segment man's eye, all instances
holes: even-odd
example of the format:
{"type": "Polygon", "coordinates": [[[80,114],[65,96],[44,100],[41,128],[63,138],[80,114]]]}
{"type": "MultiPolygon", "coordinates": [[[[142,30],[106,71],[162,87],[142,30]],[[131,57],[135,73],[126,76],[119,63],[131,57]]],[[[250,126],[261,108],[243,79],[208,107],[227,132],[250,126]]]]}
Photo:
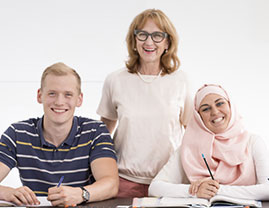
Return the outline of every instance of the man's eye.
{"type": "Polygon", "coordinates": [[[67,93],[66,96],[68,97],[72,97],[72,94],[71,93],[67,93]]]}
{"type": "Polygon", "coordinates": [[[54,92],[50,92],[49,95],[50,96],[54,96],[56,94],[54,92]]]}

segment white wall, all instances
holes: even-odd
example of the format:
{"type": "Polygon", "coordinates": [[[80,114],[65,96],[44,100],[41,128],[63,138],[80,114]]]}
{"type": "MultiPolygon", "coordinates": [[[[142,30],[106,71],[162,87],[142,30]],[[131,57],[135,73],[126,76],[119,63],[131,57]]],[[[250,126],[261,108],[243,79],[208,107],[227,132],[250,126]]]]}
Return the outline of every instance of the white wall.
{"type": "MultiPolygon", "coordinates": [[[[42,116],[42,106],[36,103],[36,93],[42,71],[48,66],[56,62],[61,61],[76,69],[82,77],[82,89],[84,93],[84,102],[82,107],[78,109],[77,114],[94,118],[98,118],[95,112],[100,99],[103,81],[107,74],[123,66],[127,56],[125,37],[130,23],[137,14],[148,8],[157,8],[163,10],[176,26],[180,38],[179,55],[182,64],[180,69],[186,71],[192,85],[192,94],[204,83],[218,83],[222,85],[230,92],[235,100],[248,128],[252,131],[260,135],[269,143],[267,132],[269,114],[267,105],[269,101],[268,91],[269,87],[267,71],[269,67],[269,1],[265,0],[138,0],[131,1],[121,0],[101,0],[97,1],[83,0],[0,0],[0,93],[1,97],[0,106],[0,132],[2,132],[13,122],[31,117],[42,116]]],[[[14,169],[3,183],[13,186],[18,186],[18,172],[14,169]]]]}

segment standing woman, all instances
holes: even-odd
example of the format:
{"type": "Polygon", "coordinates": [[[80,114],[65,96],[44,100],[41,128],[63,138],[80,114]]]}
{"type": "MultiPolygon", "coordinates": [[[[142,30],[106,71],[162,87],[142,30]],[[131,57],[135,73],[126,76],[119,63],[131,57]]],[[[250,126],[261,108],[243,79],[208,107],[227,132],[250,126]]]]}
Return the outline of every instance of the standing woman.
{"type": "Polygon", "coordinates": [[[168,18],[162,11],[153,9],[148,9],[136,16],[131,24],[126,38],[129,56],[125,68],[111,73],[106,79],[103,88],[102,97],[97,112],[101,116],[101,120],[106,124],[111,134],[112,133],[118,121],[118,125],[114,134],[115,149],[117,153],[120,179],[120,185],[118,197],[142,197],[148,195],[148,187],[152,180],[169,158],[176,148],[180,145],[183,128],[187,123],[190,116],[191,108],[191,103],[187,80],[185,75],[179,68],[179,60],[177,56],[178,40],[177,34],[175,28],[168,18]]]}

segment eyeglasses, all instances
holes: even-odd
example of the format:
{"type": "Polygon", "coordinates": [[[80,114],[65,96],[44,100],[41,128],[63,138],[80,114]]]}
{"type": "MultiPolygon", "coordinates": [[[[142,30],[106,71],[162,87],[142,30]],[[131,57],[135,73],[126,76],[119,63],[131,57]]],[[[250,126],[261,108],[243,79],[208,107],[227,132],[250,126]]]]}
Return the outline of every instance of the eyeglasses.
{"type": "Polygon", "coordinates": [[[163,32],[158,32],[158,31],[151,33],[145,32],[147,31],[139,30],[134,30],[134,35],[136,35],[137,39],[141,41],[146,41],[149,35],[150,37],[151,35],[151,38],[155,43],[159,43],[163,41],[168,35],[167,33],[163,32]]]}

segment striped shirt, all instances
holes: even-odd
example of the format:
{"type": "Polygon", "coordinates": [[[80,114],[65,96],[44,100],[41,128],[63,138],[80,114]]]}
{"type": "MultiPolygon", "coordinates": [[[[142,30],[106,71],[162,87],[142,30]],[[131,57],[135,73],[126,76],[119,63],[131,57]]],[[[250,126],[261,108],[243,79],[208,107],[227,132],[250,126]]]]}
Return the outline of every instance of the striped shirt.
{"type": "Polygon", "coordinates": [[[48,188],[57,185],[60,178],[64,175],[64,180],[62,185],[77,187],[83,186],[91,184],[95,181],[90,168],[90,163],[97,158],[108,157],[116,159],[113,143],[105,124],[100,121],[74,116],[72,128],[66,140],[58,148],[44,140],[42,129],[43,118],[31,119],[12,124],[2,135],[0,141],[0,161],[6,165],[11,169],[15,167],[19,168],[20,178],[23,185],[29,187],[38,196],[46,196],[48,192],[48,188]]]}

